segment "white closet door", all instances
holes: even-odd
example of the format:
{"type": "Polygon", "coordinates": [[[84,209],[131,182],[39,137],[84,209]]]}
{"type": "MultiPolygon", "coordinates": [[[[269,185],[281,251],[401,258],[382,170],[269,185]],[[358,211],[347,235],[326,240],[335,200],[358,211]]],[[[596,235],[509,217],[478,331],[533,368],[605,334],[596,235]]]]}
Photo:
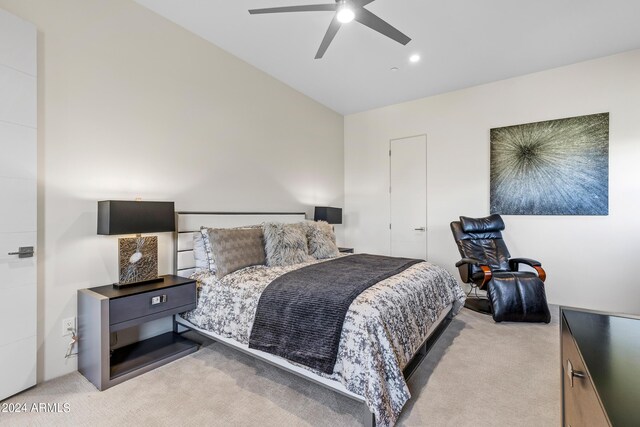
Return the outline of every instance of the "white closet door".
{"type": "Polygon", "coordinates": [[[427,156],[426,135],[407,138],[397,139],[390,141],[390,190],[391,244],[390,251],[392,256],[427,259],[427,234],[426,230],[427,216],[427,156]]]}
{"type": "Polygon", "coordinates": [[[36,64],[37,50],[36,46],[37,34],[35,26],[0,9],[0,266],[0,401],[36,384],[36,321],[37,317],[35,244],[37,236],[36,184],[37,158],[36,154],[37,92],[36,64]],[[18,251],[21,247],[34,249],[33,256],[10,255],[18,251]]]}

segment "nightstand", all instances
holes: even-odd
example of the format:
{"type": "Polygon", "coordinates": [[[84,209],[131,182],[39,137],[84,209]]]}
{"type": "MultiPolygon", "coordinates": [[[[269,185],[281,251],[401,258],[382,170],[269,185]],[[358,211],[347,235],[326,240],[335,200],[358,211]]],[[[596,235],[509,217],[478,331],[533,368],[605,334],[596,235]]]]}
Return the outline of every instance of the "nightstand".
{"type": "Polygon", "coordinates": [[[110,285],[78,290],[78,370],[101,391],[196,351],[199,345],[175,332],[169,332],[112,350],[110,344],[110,334],[157,319],[173,315],[196,308],[196,281],[176,276],[166,275],[163,282],[145,284],[118,289],[110,285]]]}
{"type": "Polygon", "coordinates": [[[349,248],[339,247],[339,252],[344,253],[354,253],[354,248],[349,248]]]}

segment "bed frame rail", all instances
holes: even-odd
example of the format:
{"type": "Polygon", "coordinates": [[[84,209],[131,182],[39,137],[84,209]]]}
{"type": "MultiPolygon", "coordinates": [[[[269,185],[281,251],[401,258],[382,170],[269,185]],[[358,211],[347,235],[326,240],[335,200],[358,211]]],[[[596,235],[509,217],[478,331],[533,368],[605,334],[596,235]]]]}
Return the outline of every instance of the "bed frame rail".
{"type": "MultiPolygon", "coordinates": [[[[191,330],[211,340],[228,346],[269,364],[306,379],[359,402],[363,405],[363,426],[368,427],[375,427],[375,417],[368,407],[363,397],[349,391],[340,383],[317,376],[310,371],[289,363],[285,360],[261,351],[251,349],[228,338],[218,336],[210,332],[201,329],[176,314],[174,320],[174,331],[180,333],[191,330]]],[[[404,377],[408,381],[415,372],[430,350],[441,336],[453,319],[453,308],[449,308],[440,318],[439,322],[403,370],[404,377]]]]}

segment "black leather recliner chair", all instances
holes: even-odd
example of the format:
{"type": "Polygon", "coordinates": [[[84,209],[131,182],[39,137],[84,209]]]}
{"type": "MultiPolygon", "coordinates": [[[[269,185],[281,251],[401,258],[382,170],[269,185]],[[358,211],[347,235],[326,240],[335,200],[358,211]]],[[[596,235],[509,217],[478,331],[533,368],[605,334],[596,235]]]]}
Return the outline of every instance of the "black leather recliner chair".
{"type": "Polygon", "coordinates": [[[545,272],[540,262],[526,258],[511,258],[501,233],[505,226],[501,216],[495,214],[484,218],[472,218],[461,216],[459,221],[451,222],[451,228],[462,259],[456,263],[463,281],[470,284],[475,294],[475,298],[468,298],[465,307],[488,314],[492,314],[495,321],[550,322],[550,316],[544,288],[545,272]],[[519,264],[530,265],[535,271],[519,271],[519,264]],[[477,295],[477,289],[487,290],[487,298],[482,298],[477,295]]]}

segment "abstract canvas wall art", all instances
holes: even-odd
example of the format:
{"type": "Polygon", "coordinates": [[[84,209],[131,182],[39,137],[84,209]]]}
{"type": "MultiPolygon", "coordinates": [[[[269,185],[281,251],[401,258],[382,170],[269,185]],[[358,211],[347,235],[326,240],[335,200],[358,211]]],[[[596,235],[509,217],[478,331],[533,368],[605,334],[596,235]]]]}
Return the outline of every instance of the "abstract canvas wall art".
{"type": "Polygon", "coordinates": [[[490,173],[490,212],[506,215],[608,215],[608,161],[609,139],[609,113],[597,114],[526,124],[490,129],[491,150],[490,173]]]}

